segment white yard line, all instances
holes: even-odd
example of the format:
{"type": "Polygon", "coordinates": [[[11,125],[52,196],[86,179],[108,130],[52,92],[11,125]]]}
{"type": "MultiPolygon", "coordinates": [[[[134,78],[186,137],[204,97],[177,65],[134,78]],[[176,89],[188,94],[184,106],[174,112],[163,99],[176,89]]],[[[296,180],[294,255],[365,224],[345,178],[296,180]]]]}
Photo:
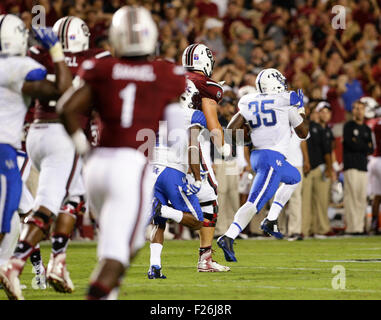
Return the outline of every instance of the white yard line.
{"type": "MultiPolygon", "coordinates": [[[[276,286],[256,285],[236,285],[232,284],[229,288],[235,288],[252,289],[254,288],[259,289],[282,290],[297,290],[320,291],[326,291],[340,293],[346,293],[350,292],[357,293],[381,293],[381,290],[363,289],[341,289],[325,288],[303,287],[276,286]]],[[[176,283],[165,283],[165,281],[160,281],[160,287],[171,287],[175,288],[180,287],[190,287],[187,285],[176,283]]],[[[219,282],[223,283],[230,282],[237,282],[237,283],[257,281],[258,280],[230,280],[224,279],[219,280],[215,279],[217,280],[212,280],[212,282],[219,282]]],[[[138,287],[140,288],[144,286],[152,287],[152,282],[147,283],[129,283],[127,287],[138,287]]],[[[195,283],[197,284],[192,284],[192,287],[210,287],[210,285],[205,285],[195,283]]]]}
{"type": "MultiPolygon", "coordinates": [[[[229,267],[231,267],[231,270],[234,271],[234,269],[272,269],[283,270],[306,271],[326,271],[331,274],[331,269],[330,267],[324,268],[320,268],[298,267],[282,267],[260,266],[236,266],[229,264],[229,267]]],[[[358,269],[350,268],[346,267],[346,271],[363,272],[376,272],[380,273],[381,271],[380,269],[358,269]]],[[[193,266],[175,265],[163,265],[163,269],[168,268],[182,268],[186,269],[193,268],[195,269],[196,267],[192,265],[193,266]]],[[[145,264],[146,265],[138,264],[132,264],[132,267],[146,267],[148,271],[149,266],[145,264]]],[[[335,261],[331,261],[329,262],[333,262],[335,261]]]]}

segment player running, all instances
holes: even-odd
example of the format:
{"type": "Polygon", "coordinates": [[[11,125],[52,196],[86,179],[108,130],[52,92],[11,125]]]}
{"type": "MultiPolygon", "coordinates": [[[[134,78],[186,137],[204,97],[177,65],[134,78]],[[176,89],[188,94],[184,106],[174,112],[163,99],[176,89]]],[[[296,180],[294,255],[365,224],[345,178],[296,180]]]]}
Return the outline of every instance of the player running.
{"type": "Polygon", "coordinates": [[[280,210],[270,210],[269,215],[261,222],[261,227],[264,232],[282,239],[282,234],[278,231],[277,218],[282,208],[290,198],[294,189],[293,185],[299,183],[301,179],[299,171],[288,162],[285,157],[291,139],[291,127],[294,129],[299,138],[303,139],[307,138],[309,125],[305,117],[303,102],[303,94],[301,90],[297,93],[287,90],[286,78],[276,69],[269,68],[261,71],[257,76],[256,85],[258,93],[247,94],[240,99],[238,105],[239,111],[233,118],[227,128],[232,130],[234,138],[237,129],[242,129],[247,122],[251,129],[250,137],[254,148],[250,157],[252,168],[256,173],[247,202],[238,210],[231,225],[225,234],[218,238],[217,243],[224,253],[226,261],[237,261],[233,248],[233,241],[243,229],[248,225],[254,214],[259,212],[263,207],[275,194],[280,183],[284,183],[278,191],[272,206],[278,206],[280,210]]]}
{"type": "Polygon", "coordinates": [[[181,102],[185,113],[185,126],[189,134],[189,141],[184,141],[180,146],[180,150],[170,150],[160,145],[156,149],[156,157],[154,163],[154,171],[157,175],[157,179],[155,185],[154,197],[157,199],[156,202],[154,221],[155,227],[151,236],[150,253],[150,267],[148,274],[148,279],[166,278],[161,271],[161,253],[163,248],[164,238],[164,232],[168,218],[189,227],[194,230],[198,230],[202,227],[202,223],[204,219],[197,195],[201,188],[202,184],[202,179],[200,169],[200,162],[199,137],[201,131],[207,126],[204,114],[199,110],[195,110],[201,98],[198,91],[190,80],[187,80],[187,87],[181,98],[181,102]],[[194,178],[191,183],[187,180],[186,175],[189,168],[194,178]]]}
{"type": "MultiPolygon", "coordinates": [[[[223,92],[221,85],[210,79],[212,74],[215,61],[212,53],[210,49],[204,45],[196,43],[189,46],[183,51],[182,61],[183,67],[188,70],[187,79],[191,81],[201,95],[201,99],[196,108],[202,111],[206,119],[206,124],[215,147],[220,155],[226,156],[230,156],[231,150],[229,144],[224,144],[224,135],[223,130],[219,122],[217,113],[218,103],[222,98],[223,92]]],[[[200,153],[202,170],[208,175],[202,184],[201,189],[197,194],[204,217],[203,225],[200,231],[200,240],[199,257],[197,267],[198,272],[225,272],[230,270],[230,268],[219,264],[212,259],[212,246],[217,218],[218,211],[217,196],[217,181],[210,162],[205,155],[209,152],[205,144],[209,143],[201,136],[200,141],[200,153]]],[[[193,176],[187,175],[188,180],[192,182],[193,176]]]]}
{"type": "MultiPolygon", "coordinates": [[[[30,57],[25,57],[27,50],[27,31],[23,22],[16,16],[9,14],[0,16],[0,32],[1,36],[0,43],[0,91],[0,133],[1,201],[6,206],[0,206],[2,218],[2,234],[10,231],[10,221],[14,212],[18,209],[22,186],[20,173],[17,167],[15,148],[21,148],[21,138],[25,115],[32,98],[45,99],[43,100],[57,99],[71,84],[72,79],[70,71],[64,61],[64,56],[60,42],[52,30],[41,28],[35,31],[36,37],[48,51],[54,63],[56,78],[55,82],[47,81],[46,76],[47,72],[45,68],[30,57]]],[[[51,217],[40,211],[35,211],[28,222],[27,233],[22,233],[21,238],[11,259],[0,268],[0,280],[9,299],[23,299],[19,278],[27,259],[38,241],[36,239],[42,238],[50,227],[51,217]]]]}
{"type": "MultiPolygon", "coordinates": [[[[37,100],[35,106],[34,121],[31,125],[28,133],[26,142],[27,152],[34,166],[39,172],[39,180],[34,207],[47,216],[57,217],[51,236],[52,250],[46,273],[47,280],[57,292],[70,293],[74,291],[74,285],[71,280],[66,264],[66,252],[70,237],[76,222],[77,216],[83,206],[83,199],[85,192],[84,182],[81,174],[82,168],[82,159],[77,153],[55,110],[56,100],[37,100]]],[[[98,59],[110,56],[109,52],[98,49],[89,49],[90,32],[84,21],[77,17],[68,16],[60,19],[54,24],[53,29],[62,44],[65,57],[65,61],[73,75],[73,86],[78,85],[79,77],[75,76],[82,62],[92,57],[98,59]]],[[[30,50],[30,56],[44,65],[48,72],[48,79],[55,79],[53,64],[45,49],[33,46],[30,50]]],[[[81,119],[81,125],[89,137],[90,118],[91,114],[82,114],[81,119]]],[[[42,239],[36,239],[39,243],[42,239]]]]}
{"type": "Polygon", "coordinates": [[[143,152],[152,154],[160,119],[168,119],[168,132],[178,125],[182,128],[183,111],[178,102],[185,88],[185,73],[182,67],[172,65],[162,61],[150,61],[148,56],[154,53],[158,37],[157,28],[149,12],[145,8],[124,6],[113,15],[109,36],[110,43],[114,49],[116,57],[102,60],[91,59],[83,63],[79,72],[81,83],[79,89],[70,88],[62,97],[58,103],[64,125],[80,153],[85,153],[88,149],[88,143],[80,129],[79,114],[86,113],[92,108],[98,111],[103,125],[100,140],[100,146],[94,149],[85,167],[85,182],[92,211],[96,214],[100,228],[98,246],[99,263],[91,279],[86,299],[116,299],[123,276],[132,259],[145,242],[145,233],[151,210],[154,179],[152,169],[143,152]]]}

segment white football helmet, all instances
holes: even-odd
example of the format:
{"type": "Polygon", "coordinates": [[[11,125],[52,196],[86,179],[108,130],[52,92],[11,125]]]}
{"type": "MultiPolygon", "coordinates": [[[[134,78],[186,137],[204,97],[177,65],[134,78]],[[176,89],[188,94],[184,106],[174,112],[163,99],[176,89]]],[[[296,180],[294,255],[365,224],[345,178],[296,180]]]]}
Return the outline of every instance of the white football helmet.
{"type": "Polygon", "coordinates": [[[158,29],[149,11],[142,7],[138,7],[124,6],[116,11],[113,16],[109,32],[109,38],[111,46],[115,49],[115,53],[117,57],[126,56],[142,56],[154,53],[158,37],[158,29]]]}
{"type": "Polygon", "coordinates": [[[201,96],[199,92],[199,91],[191,80],[187,79],[186,82],[186,88],[183,94],[181,95],[180,100],[181,106],[185,107],[183,108],[200,109],[201,107],[201,96]]]}
{"type": "Polygon", "coordinates": [[[376,115],[376,108],[377,110],[378,105],[377,101],[373,98],[368,96],[369,97],[364,97],[360,98],[360,102],[364,103],[365,107],[365,117],[369,119],[371,119],[375,117],[376,115]]]}
{"type": "Polygon", "coordinates": [[[89,49],[89,45],[90,33],[89,29],[85,22],[81,19],[77,17],[72,16],[68,16],[60,19],[54,24],[53,29],[60,41],[62,45],[64,52],[68,52],[75,53],[87,50],[89,49]]]}
{"type": "Polygon", "coordinates": [[[256,93],[258,92],[255,87],[250,85],[245,85],[247,86],[244,86],[240,88],[239,88],[237,96],[239,97],[237,98],[240,98],[244,96],[245,95],[252,93],[256,93]]]}
{"type": "Polygon", "coordinates": [[[18,55],[25,56],[27,51],[28,39],[28,32],[23,21],[15,15],[11,14],[0,15],[0,53],[9,55],[13,56],[18,55]]]}
{"type": "Polygon", "coordinates": [[[286,91],[287,91],[287,85],[286,78],[277,70],[273,68],[269,68],[261,71],[258,75],[256,79],[256,86],[257,90],[261,93],[280,93],[286,91]]]}
{"type": "Polygon", "coordinates": [[[196,43],[198,44],[193,44],[187,47],[184,51],[182,57],[182,64],[185,69],[193,71],[202,71],[207,77],[211,77],[213,70],[215,61],[211,50],[206,46],[202,44],[196,43]]]}

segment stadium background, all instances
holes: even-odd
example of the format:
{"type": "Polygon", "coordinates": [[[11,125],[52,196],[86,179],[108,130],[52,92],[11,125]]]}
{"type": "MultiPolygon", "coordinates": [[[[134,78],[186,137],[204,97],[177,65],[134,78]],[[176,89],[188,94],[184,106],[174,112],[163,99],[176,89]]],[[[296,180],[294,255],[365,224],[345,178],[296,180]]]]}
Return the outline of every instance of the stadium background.
{"type": "MultiPolygon", "coordinates": [[[[291,87],[303,89],[311,107],[321,100],[329,101],[333,110],[331,125],[338,143],[336,153],[338,161],[342,159],[341,139],[342,127],[346,120],[350,118],[351,103],[343,98],[342,89],[353,84],[361,87],[363,96],[371,96],[381,104],[381,16],[379,11],[380,1],[282,1],[256,0],[238,1],[219,0],[149,1],[58,0],[54,1],[14,0],[2,0],[0,4],[0,14],[9,13],[20,15],[30,30],[33,16],[31,12],[33,5],[45,6],[47,15],[46,24],[51,27],[60,17],[67,15],[79,16],[88,24],[91,34],[91,46],[110,49],[107,40],[107,30],[113,12],[125,4],[142,4],[152,11],[160,29],[160,41],[157,54],[181,64],[181,54],[188,44],[197,41],[203,42],[213,50],[217,60],[213,77],[217,81],[225,81],[225,89],[231,89],[230,97],[236,102],[238,90],[245,85],[254,85],[259,70],[266,67],[275,67],[285,74],[291,87]],[[337,4],[346,6],[346,29],[332,29],[332,6],[337,4]]],[[[121,299],[187,299],[359,299],[381,299],[381,286],[376,280],[380,271],[376,263],[380,261],[378,237],[350,238],[314,239],[291,243],[283,241],[237,241],[238,265],[232,265],[232,272],[210,276],[196,273],[194,262],[196,255],[197,241],[172,241],[162,254],[168,278],[165,283],[153,282],[146,277],[150,250],[143,249],[129,271],[129,279],[124,284],[120,295],[121,299]],[[338,264],[345,266],[348,281],[344,291],[333,287],[334,267],[338,264]]],[[[68,263],[77,290],[73,295],[62,295],[50,289],[46,291],[33,290],[34,276],[30,269],[24,272],[21,280],[26,286],[26,299],[83,299],[84,294],[92,268],[96,261],[96,243],[74,242],[69,246],[68,263]]],[[[49,243],[42,243],[43,260],[48,261],[49,243]]],[[[93,238],[93,227],[89,227],[83,235],[93,238]]],[[[217,251],[217,259],[222,262],[223,254],[217,251]]],[[[36,44],[30,36],[30,45],[36,44]]]]}
{"type": "MultiPolygon", "coordinates": [[[[232,99],[231,104],[236,105],[240,88],[247,85],[255,86],[255,79],[261,69],[272,67],[281,71],[287,78],[291,89],[302,88],[308,101],[307,106],[313,108],[320,101],[324,100],[329,102],[332,108],[332,118],[330,122],[336,141],[336,157],[339,163],[342,161],[342,135],[344,123],[351,118],[352,102],[363,96],[372,96],[380,105],[381,101],[381,29],[380,0],[351,0],[335,1],[293,0],[289,1],[275,0],[177,0],[173,1],[95,0],[5,0],[0,3],[0,13],[11,13],[19,15],[30,30],[33,17],[32,7],[39,4],[45,8],[47,26],[51,26],[60,18],[67,15],[79,16],[88,24],[91,35],[90,46],[110,49],[107,39],[107,31],[113,13],[123,5],[142,5],[151,11],[160,31],[157,52],[161,57],[181,64],[181,56],[184,49],[193,42],[201,42],[207,45],[214,53],[216,60],[213,77],[217,81],[224,81],[225,94],[232,99]],[[345,7],[345,29],[336,29],[332,27],[332,20],[335,15],[332,11],[333,5],[341,5],[345,7]]],[[[237,110],[231,109],[223,113],[229,118],[237,110]]],[[[34,39],[30,36],[30,45],[36,44],[34,39]]],[[[85,236],[92,238],[92,234],[85,233],[85,236]]]]}

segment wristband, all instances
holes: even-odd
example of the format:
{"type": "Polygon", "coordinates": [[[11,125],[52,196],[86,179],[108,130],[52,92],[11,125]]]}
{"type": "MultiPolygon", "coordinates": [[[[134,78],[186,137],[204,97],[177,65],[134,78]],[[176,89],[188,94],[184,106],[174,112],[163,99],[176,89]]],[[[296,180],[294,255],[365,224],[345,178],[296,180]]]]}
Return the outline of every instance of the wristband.
{"type": "Polygon", "coordinates": [[[225,157],[228,156],[230,156],[231,152],[231,146],[229,144],[225,143],[222,147],[217,147],[217,151],[220,152],[218,153],[225,157]]]}
{"type": "Polygon", "coordinates": [[[71,138],[73,142],[78,154],[82,155],[86,153],[90,150],[90,146],[84,133],[82,129],[78,129],[76,132],[71,135],[71,138]]]}
{"type": "Polygon", "coordinates": [[[298,113],[301,114],[305,114],[305,108],[303,107],[299,108],[298,109],[298,113]]]}
{"type": "Polygon", "coordinates": [[[65,58],[62,47],[60,43],[61,42],[57,42],[54,46],[49,49],[50,54],[54,63],[58,63],[59,62],[64,61],[65,58]]]}

